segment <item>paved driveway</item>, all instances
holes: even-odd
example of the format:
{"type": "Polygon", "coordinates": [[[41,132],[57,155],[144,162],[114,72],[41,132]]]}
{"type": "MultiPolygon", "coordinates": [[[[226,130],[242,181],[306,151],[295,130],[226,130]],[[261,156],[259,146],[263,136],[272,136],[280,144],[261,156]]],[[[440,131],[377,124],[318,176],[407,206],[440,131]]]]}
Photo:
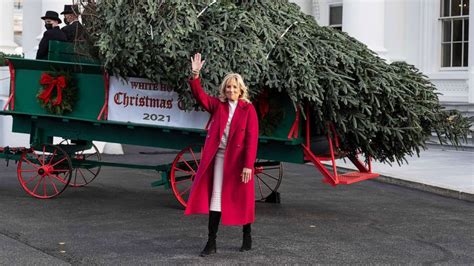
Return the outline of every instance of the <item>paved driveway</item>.
{"type": "MultiPolygon", "coordinates": [[[[38,200],[30,197],[22,191],[16,177],[15,165],[8,167],[0,160],[0,264],[134,264],[185,263],[197,264],[248,263],[271,264],[296,263],[313,264],[426,263],[461,264],[474,264],[474,204],[392,185],[369,181],[349,186],[331,187],[321,183],[321,177],[312,166],[285,164],[285,175],[281,188],[281,204],[257,203],[256,208],[257,220],[253,227],[254,248],[251,252],[243,253],[238,252],[241,242],[241,229],[237,227],[221,227],[218,236],[218,254],[207,259],[196,256],[205,244],[207,233],[207,216],[184,217],[182,210],[170,191],[149,186],[151,182],[160,178],[152,171],[112,168],[103,168],[99,178],[88,187],[66,190],[59,198],[52,200],[38,200]]],[[[168,162],[175,156],[167,151],[127,146],[125,156],[105,156],[106,160],[156,164],[168,162]],[[139,154],[144,151],[149,154],[139,154]]]]}

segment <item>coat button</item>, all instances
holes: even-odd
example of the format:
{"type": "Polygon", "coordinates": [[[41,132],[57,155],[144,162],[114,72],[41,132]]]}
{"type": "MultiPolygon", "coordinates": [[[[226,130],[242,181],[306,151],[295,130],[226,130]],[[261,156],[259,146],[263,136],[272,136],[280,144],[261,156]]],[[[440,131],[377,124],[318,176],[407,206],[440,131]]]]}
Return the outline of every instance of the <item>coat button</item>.
{"type": "Polygon", "coordinates": [[[242,145],[238,144],[237,143],[237,147],[240,147],[242,145]]]}

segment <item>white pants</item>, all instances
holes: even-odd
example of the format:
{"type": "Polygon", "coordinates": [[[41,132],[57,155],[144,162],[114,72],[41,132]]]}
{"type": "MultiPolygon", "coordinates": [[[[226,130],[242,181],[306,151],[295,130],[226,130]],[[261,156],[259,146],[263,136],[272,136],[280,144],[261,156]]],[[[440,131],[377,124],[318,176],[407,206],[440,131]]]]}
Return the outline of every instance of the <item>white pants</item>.
{"type": "Polygon", "coordinates": [[[214,211],[221,212],[221,201],[222,189],[223,175],[224,157],[225,149],[221,149],[219,148],[215,156],[214,165],[214,166],[213,189],[211,199],[210,207],[210,211],[214,211]]]}

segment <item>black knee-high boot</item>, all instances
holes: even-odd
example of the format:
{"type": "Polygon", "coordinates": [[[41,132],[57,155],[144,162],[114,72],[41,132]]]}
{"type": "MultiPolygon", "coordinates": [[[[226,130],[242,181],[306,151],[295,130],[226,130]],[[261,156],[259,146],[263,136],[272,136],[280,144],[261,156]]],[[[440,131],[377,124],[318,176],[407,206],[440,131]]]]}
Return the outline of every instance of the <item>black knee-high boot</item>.
{"type": "Polygon", "coordinates": [[[251,250],[252,245],[251,232],[251,225],[250,223],[243,226],[243,241],[242,245],[240,249],[240,252],[247,251],[251,250]]]}
{"type": "Polygon", "coordinates": [[[210,211],[209,213],[209,217],[208,230],[209,230],[207,243],[204,249],[201,251],[200,256],[203,257],[207,256],[211,254],[216,253],[216,240],[218,228],[220,221],[221,216],[221,212],[210,211]]]}

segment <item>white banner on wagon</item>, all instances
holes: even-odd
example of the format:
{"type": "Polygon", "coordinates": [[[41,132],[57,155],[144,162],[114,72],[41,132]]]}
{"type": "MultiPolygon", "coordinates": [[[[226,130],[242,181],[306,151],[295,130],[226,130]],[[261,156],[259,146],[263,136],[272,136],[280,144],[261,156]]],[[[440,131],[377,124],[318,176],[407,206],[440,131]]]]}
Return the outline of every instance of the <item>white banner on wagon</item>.
{"type": "Polygon", "coordinates": [[[126,80],[111,76],[110,81],[108,107],[108,120],[112,121],[127,122],[141,124],[146,124],[184,128],[204,129],[210,116],[209,113],[202,110],[192,111],[186,111],[182,110],[182,106],[178,99],[178,94],[173,89],[166,85],[155,83],[143,78],[135,78],[131,77],[126,80]]]}

